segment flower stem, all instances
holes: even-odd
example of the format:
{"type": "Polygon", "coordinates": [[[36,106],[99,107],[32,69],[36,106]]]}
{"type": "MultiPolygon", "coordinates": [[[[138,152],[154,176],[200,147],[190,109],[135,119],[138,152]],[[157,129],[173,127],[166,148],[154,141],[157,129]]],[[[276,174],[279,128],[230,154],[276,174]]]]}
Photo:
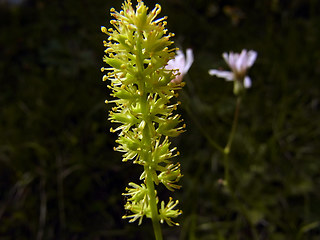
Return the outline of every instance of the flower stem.
{"type": "Polygon", "coordinates": [[[154,184],[152,178],[152,172],[149,170],[145,168],[146,173],[146,183],[148,191],[149,203],[151,211],[151,215],[153,227],[155,238],[157,240],[161,240],[163,239],[162,235],[161,228],[158,215],[158,207],[157,207],[155,191],[154,184]]]}
{"type": "Polygon", "coordinates": [[[226,184],[229,184],[229,158],[228,158],[231,148],[234,137],[236,130],[238,121],[240,105],[241,101],[241,97],[237,97],[235,110],[233,122],[230,135],[229,136],[227,143],[224,149],[223,148],[225,171],[225,178],[226,184]]]}
{"type": "Polygon", "coordinates": [[[152,137],[151,128],[152,124],[149,119],[150,107],[148,101],[148,95],[145,89],[144,73],[142,51],[141,46],[142,36],[138,30],[137,37],[138,35],[137,46],[137,66],[139,74],[138,76],[138,85],[141,96],[140,101],[141,107],[141,111],[145,125],[143,131],[143,137],[142,142],[145,147],[143,156],[143,160],[147,163],[144,167],[146,174],[146,184],[148,191],[148,201],[150,208],[151,212],[151,216],[155,238],[157,240],[163,240],[159,219],[158,210],[156,199],[155,189],[153,179],[153,170],[150,164],[153,162],[152,155],[152,137]]]}
{"type": "Polygon", "coordinates": [[[228,159],[229,154],[228,153],[224,153],[224,176],[225,174],[224,179],[226,184],[229,185],[229,157],[228,159]]]}
{"type": "MultiPolygon", "coordinates": [[[[151,212],[151,218],[152,220],[155,237],[156,240],[162,240],[162,234],[160,225],[159,220],[158,210],[154,185],[153,178],[153,172],[151,171],[155,171],[149,166],[152,162],[151,149],[152,151],[151,142],[152,142],[150,132],[149,124],[146,118],[146,124],[143,131],[143,140],[142,140],[146,148],[145,149],[144,160],[147,164],[143,167],[146,173],[146,184],[148,191],[148,200],[151,212]]],[[[148,108],[147,100],[143,99],[141,105],[147,108],[148,108]]],[[[142,111],[147,114],[147,111],[142,111]]]]}
{"type": "Polygon", "coordinates": [[[235,133],[238,121],[240,105],[241,101],[241,97],[237,97],[236,104],[236,106],[234,116],[231,132],[229,136],[229,138],[227,144],[224,149],[224,152],[227,154],[229,154],[233,140],[235,133]]]}
{"type": "MultiPolygon", "coordinates": [[[[141,98],[141,105],[143,117],[145,124],[143,131],[143,137],[142,142],[145,147],[143,157],[143,159],[146,163],[144,168],[146,175],[145,180],[146,178],[146,184],[148,191],[148,200],[151,212],[151,216],[155,237],[156,240],[162,240],[162,234],[160,225],[159,220],[158,209],[156,199],[155,189],[153,179],[153,171],[155,171],[151,168],[152,158],[151,154],[152,152],[152,145],[151,147],[152,142],[150,130],[150,123],[148,119],[149,106],[147,100],[147,94],[143,94],[141,98]]],[[[144,90],[144,83],[139,85],[142,92],[144,90]]]]}
{"type": "Polygon", "coordinates": [[[247,211],[243,204],[240,202],[232,188],[231,188],[229,180],[229,155],[234,137],[236,130],[239,116],[239,112],[241,101],[241,97],[237,97],[235,110],[233,122],[230,135],[227,143],[225,147],[223,152],[224,156],[225,174],[225,181],[232,196],[235,202],[239,207],[239,209],[242,214],[247,220],[250,227],[253,239],[257,240],[258,238],[258,234],[253,223],[251,221],[247,213],[247,211]]]}

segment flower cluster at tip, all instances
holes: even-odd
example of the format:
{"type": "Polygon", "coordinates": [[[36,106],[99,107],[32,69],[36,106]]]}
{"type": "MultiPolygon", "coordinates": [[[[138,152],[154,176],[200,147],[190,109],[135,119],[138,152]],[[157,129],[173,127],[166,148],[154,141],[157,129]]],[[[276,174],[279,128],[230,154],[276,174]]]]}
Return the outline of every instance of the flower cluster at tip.
{"type": "MultiPolygon", "coordinates": [[[[165,66],[174,58],[177,48],[168,48],[173,42],[169,40],[173,35],[165,29],[166,17],[155,19],[161,10],[160,5],[156,5],[154,9],[149,12],[147,7],[139,0],[135,10],[132,6],[131,0],[126,0],[123,5],[120,13],[111,8],[111,15],[115,19],[110,21],[114,28],[108,29],[102,26],[101,30],[109,36],[107,41],[102,42],[106,48],[104,60],[110,67],[100,69],[107,72],[102,79],[111,81],[109,87],[112,91],[111,95],[115,99],[105,102],[115,104],[109,114],[109,120],[119,125],[110,131],[118,133],[117,145],[114,149],[123,153],[123,162],[130,161],[143,166],[144,170],[140,177],[142,184],[130,183],[124,194],[128,200],[124,208],[132,213],[123,217],[130,218],[130,223],[139,220],[140,225],[144,216],[150,218],[152,214],[151,197],[156,195],[156,191],[150,189],[150,179],[157,185],[161,183],[171,191],[181,188],[176,184],[182,176],[180,172],[180,164],[173,162],[172,158],[180,154],[175,148],[170,148],[169,137],[175,137],[184,131],[185,125],[181,125],[180,115],[173,113],[180,103],[171,103],[173,97],[177,96],[176,90],[180,89],[185,84],[180,81],[173,81],[180,73],[165,66]]],[[[157,218],[161,223],[165,222],[170,225],[179,225],[171,220],[181,214],[181,210],[174,210],[178,202],[170,198],[167,204],[162,200],[157,213],[157,218]]],[[[158,196],[154,202],[158,203],[158,196]]]]}
{"type": "Polygon", "coordinates": [[[232,71],[222,71],[214,69],[209,70],[209,75],[214,75],[218,77],[226,79],[228,81],[234,81],[234,93],[237,95],[242,92],[243,88],[251,88],[251,80],[249,76],[247,76],[247,72],[249,68],[253,65],[257,57],[257,52],[252,50],[248,51],[245,49],[240,53],[232,53],[234,52],[227,53],[223,53],[223,57],[226,62],[232,71]]]}

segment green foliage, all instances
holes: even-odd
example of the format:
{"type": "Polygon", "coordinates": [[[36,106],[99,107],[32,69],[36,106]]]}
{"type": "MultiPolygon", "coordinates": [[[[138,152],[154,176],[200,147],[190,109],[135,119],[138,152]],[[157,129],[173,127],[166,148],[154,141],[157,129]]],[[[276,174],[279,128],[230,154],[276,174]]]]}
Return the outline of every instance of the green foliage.
{"type": "MultiPolygon", "coordinates": [[[[164,230],[165,239],[228,239],[261,239],[276,240],[299,239],[318,240],[320,235],[319,220],[320,215],[319,176],[320,161],[319,92],[320,64],[319,1],[271,1],[267,0],[257,1],[161,0],[163,15],[169,16],[168,27],[175,35],[177,46],[192,47],[195,54],[195,62],[185,78],[187,84],[180,96],[188,131],[172,143],[181,150],[182,168],[181,188],[175,195],[183,212],[180,221],[181,228],[164,230]],[[230,181],[235,191],[234,196],[220,183],[224,173],[222,156],[213,148],[188,114],[188,108],[211,137],[224,144],[231,126],[235,103],[231,84],[208,75],[208,70],[226,65],[220,55],[225,51],[238,51],[244,48],[258,51],[258,59],[250,73],[253,85],[247,92],[240,109],[239,123],[230,157],[230,181]]],[[[105,24],[106,12],[112,7],[119,9],[122,1],[80,1],[70,0],[46,1],[27,1],[21,6],[0,5],[1,31],[0,42],[0,133],[0,239],[9,240],[50,239],[152,239],[152,226],[147,224],[137,227],[122,220],[124,198],[120,195],[127,183],[140,174],[139,167],[118,164],[121,155],[113,151],[114,138],[106,133],[111,126],[107,120],[106,111],[110,110],[108,105],[103,104],[107,90],[96,67],[101,66],[103,36],[97,26],[105,24]]],[[[154,1],[145,1],[146,6],[153,7],[154,1]]],[[[165,190],[162,197],[167,197],[165,190]]]]}

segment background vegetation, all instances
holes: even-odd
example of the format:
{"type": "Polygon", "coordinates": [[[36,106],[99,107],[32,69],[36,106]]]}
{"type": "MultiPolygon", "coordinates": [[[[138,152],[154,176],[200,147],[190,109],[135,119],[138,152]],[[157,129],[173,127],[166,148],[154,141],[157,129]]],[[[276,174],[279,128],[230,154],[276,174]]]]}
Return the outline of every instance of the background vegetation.
{"type": "MultiPolygon", "coordinates": [[[[158,0],[163,9],[162,15],[168,15],[168,29],[176,34],[176,45],[184,49],[191,46],[196,59],[185,80],[188,86],[180,93],[181,111],[189,130],[173,142],[183,155],[179,158],[184,176],[181,182],[183,188],[174,193],[184,213],[178,220],[182,226],[175,228],[163,227],[166,239],[231,240],[235,239],[284,240],[302,239],[315,240],[320,238],[320,140],[319,89],[320,69],[320,5],[318,0],[294,0],[290,1],[268,0],[255,1],[243,0],[158,0]],[[225,51],[239,51],[244,48],[256,50],[259,58],[250,72],[253,84],[242,103],[238,129],[230,158],[232,193],[218,183],[224,172],[222,156],[209,144],[198,125],[224,146],[231,126],[235,102],[231,84],[208,75],[209,68],[227,67],[220,55],[225,51]]],[[[47,0],[4,1],[0,2],[0,177],[0,240],[57,240],[152,239],[152,225],[147,219],[141,227],[122,220],[124,199],[121,195],[129,181],[135,181],[141,172],[140,167],[121,162],[121,154],[113,151],[115,136],[107,131],[111,126],[107,119],[108,106],[103,103],[109,93],[101,73],[103,50],[102,41],[105,37],[100,31],[100,25],[109,26],[109,7],[120,8],[122,1],[100,0],[47,0]]],[[[146,5],[153,9],[155,1],[145,0],[146,5]]],[[[166,198],[165,190],[161,195],[166,198]]]]}

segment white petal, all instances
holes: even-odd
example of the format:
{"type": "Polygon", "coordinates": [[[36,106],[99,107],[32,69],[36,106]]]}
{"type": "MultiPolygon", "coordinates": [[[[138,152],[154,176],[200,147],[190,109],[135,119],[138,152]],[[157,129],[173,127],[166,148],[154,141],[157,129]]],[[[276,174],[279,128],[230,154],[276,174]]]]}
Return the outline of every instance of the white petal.
{"type": "Polygon", "coordinates": [[[181,74],[177,75],[173,80],[172,78],[171,82],[177,84],[181,83],[183,79],[183,75],[181,74]]]}
{"type": "Polygon", "coordinates": [[[228,81],[232,81],[234,80],[234,76],[233,72],[225,71],[223,71],[212,69],[210,71],[209,69],[209,74],[212,75],[214,75],[218,77],[226,79],[228,81]]]}
{"type": "Polygon", "coordinates": [[[236,67],[237,59],[239,58],[239,54],[231,52],[230,51],[229,56],[228,62],[227,62],[232,71],[236,71],[237,68],[236,67]]]}
{"type": "Polygon", "coordinates": [[[240,54],[236,61],[236,70],[238,73],[242,73],[246,71],[247,61],[247,50],[245,49],[243,49],[240,54]]]}
{"type": "Polygon", "coordinates": [[[176,69],[178,69],[181,74],[182,72],[183,67],[184,69],[185,63],[185,57],[182,51],[178,50],[176,55],[174,59],[169,60],[167,66],[165,68],[169,70],[176,69]]]}
{"type": "Polygon", "coordinates": [[[252,50],[251,49],[248,53],[247,66],[247,67],[251,67],[254,63],[257,57],[257,52],[252,50]]]}
{"type": "Polygon", "coordinates": [[[222,55],[226,63],[227,62],[229,65],[229,57],[228,53],[224,52],[222,55]]]}
{"type": "Polygon", "coordinates": [[[251,81],[250,77],[248,76],[247,75],[244,79],[244,87],[246,88],[250,88],[252,84],[251,81]]]}
{"type": "Polygon", "coordinates": [[[186,56],[184,68],[182,70],[182,74],[186,74],[191,66],[194,60],[193,52],[192,49],[188,48],[186,51],[186,56]]]}

